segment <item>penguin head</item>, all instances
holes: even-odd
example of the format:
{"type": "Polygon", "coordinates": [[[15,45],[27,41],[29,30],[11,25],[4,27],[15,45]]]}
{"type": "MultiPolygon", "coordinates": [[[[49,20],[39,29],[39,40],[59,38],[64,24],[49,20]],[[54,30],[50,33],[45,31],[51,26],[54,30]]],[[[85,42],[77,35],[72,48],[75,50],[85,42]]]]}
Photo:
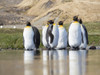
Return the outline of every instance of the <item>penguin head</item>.
{"type": "Polygon", "coordinates": [[[48,26],[50,24],[48,20],[47,23],[48,26]]]}
{"type": "Polygon", "coordinates": [[[63,25],[63,21],[59,21],[58,25],[59,23],[59,25],[63,25]]]}
{"type": "Polygon", "coordinates": [[[78,21],[78,16],[74,16],[73,19],[73,21],[78,21]]]}
{"type": "Polygon", "coordinates": [[[53,24],[55,22],[52,20],[47,21],[50,23],[48,24],[53,24]]]}
{"type": "Polygon", "coordinates": [[[79,22],[81,25],[82,23],[82,19],[80,17],[79,22]]]}
{"type": "Polygon", "coordinates": [[[27,20],[26,26],[31,26],[31,23],[28,21],[27,20]]]}

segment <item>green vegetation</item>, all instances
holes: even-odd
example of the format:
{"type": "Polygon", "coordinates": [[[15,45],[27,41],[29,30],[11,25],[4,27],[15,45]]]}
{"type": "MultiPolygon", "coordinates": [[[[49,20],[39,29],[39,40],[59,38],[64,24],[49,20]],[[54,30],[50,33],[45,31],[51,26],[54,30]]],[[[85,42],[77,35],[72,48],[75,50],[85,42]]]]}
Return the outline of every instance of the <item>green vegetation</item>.
{"type": "MultiPolygon", "coordinates": [[[[23,30],[21,29],[0,29],[0,49],[24,49],[23,44],[23,30]]],[[[84,24],[86,27],[88,31],[89,35],[89,45],[94,45],[95,46],[100,45],[100,24],[99,26],[100,22],[94,22],[92,23],[84,23],[84,24]]],[[[68,30],[69,24],[63,26],[67,27],[66,28],[68,32],[68,30]]],[[[40,44],[40,48],[44,48],[41,42],[40,44]]]]}
{"type": "Polygon", "coordinates": [[[9,49],[23,49],[23,43],[22,30],[20,29],[0,29],[0,48],[9,49]]]}
{"type": "Polygon", "coordinates": [[[100,46],[100,35],[91,35],[87,36],[89,37],[89,45],[98,46],[100,46]]]}

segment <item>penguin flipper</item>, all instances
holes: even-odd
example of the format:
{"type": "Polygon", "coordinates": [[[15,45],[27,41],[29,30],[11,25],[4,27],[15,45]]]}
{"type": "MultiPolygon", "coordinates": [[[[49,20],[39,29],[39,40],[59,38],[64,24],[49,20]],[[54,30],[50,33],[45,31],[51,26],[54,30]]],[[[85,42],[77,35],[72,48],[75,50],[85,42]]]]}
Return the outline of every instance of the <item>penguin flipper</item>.
{"type": "Polygon", "coordinates": [[[34,32],[34,37],[33,38],[35,45],[36,48],[39,48],[40,42],[40,35],[39,31],[36,27],[32,27],[34,32]]]}
{"type": "Polygon", "coordinates": [[[49,25],[48,29],[47,30],[47,42],[48,40],[49,35],[50,37],[50,43],[52,43],[54,38],[54,37],[53,33],[52,35],[53,25],[49,25]]]}
{"type": "Polygon", "coordinates": [[[83,38],[83,33],[81,32],[82,39],[82,43],[84,43],[83,38]]]}
{"type": "Polygon", "coordinates": [[[50,43],[52,43],[54,38],[54,36],[51,32],[50,36],[51,40],[50,39],[50,43]]]}
{"type": "Polygon", "coordinates": [[[85,31],[86,40],[87,44],[89,44],[88,37],[88,33],[86,28],[83,24],[83,27],[85,31]]]}

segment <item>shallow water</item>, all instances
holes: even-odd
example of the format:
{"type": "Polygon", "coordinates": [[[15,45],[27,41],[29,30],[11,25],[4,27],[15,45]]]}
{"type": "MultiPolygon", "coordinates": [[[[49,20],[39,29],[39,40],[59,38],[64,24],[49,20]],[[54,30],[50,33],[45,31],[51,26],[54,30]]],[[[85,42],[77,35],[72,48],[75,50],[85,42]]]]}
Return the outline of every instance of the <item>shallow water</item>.
{"type": "Polygon", "coordinates": [[[0,51],[0,75],[99,75],[100,73],[100,50],[90,50],[86,51],[86,50],[73,51],[61,50],[49,51],[45,50],[41,51],[41,55],[37,56],[35,56],[33,51],[14,50],[2,50],[4,51],[0,51]]]}

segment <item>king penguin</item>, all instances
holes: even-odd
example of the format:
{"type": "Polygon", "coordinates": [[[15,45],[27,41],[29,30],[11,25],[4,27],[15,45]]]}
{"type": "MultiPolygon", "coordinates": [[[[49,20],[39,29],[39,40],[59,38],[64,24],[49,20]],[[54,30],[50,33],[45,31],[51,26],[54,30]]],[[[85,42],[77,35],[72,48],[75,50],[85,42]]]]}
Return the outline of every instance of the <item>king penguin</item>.
{"type": "Polygon", "coordinates": [[[42,32],[42,43],[47,49],[47,45],[46,36],[47,29],[49,25],[49,21],[47,21],[47,23],[44,27],[43,25],[42,32]]]}
{"type": "Polygon", "coordinates": [[[55,49],[58,43],[59,33],[58,27],[55,23],[54,25],[54,21],[52,20],[50,20],[49,23],[50,23],[48,28],[47,29],[46,36],[47,46],[48,50],[50,50],[55,49]]]}
{"type": "Polygon", "coordinates": [[[63,22],[61,21],[60,20],[58,25],[59,31],[59,38],[57,48],[58,49],[63,50],[61,49],[66,49],[67,47],[67,32],[63,25],[63,22]]]}
{"type": "Polygon", "coordinates": [[[38,48],[39,48],[40,42],[40,35],[39,31],[36,27],[32,27],[30,22],[27,22],[27,24],[25,28],[24,27],[23,36],[24,46],[26,50],[34,50],[38,48]]]}
{"type": "Polygon", "coordinates": [[[69,29],[69,34],[68,41],[69,39],[69,44],[72,50],[75,49],[73,50],[77,49],[75,50],[79,49],[79,47],[81,44],[81,38],[82,40],[81,35],[81,27],[78,21],[78,16],[74,16],[73,18],[73,22],[70,24],[69,29]]]}
{"type": "Polygon", "coordinates": [[[88,33],[86,28],[85,25],[82,24],[82,19],[79,19],[79,22],[81,26],[82,37],[82,41],[80,47],[80,49],[86,49],[88,42],[88,33]]]}

